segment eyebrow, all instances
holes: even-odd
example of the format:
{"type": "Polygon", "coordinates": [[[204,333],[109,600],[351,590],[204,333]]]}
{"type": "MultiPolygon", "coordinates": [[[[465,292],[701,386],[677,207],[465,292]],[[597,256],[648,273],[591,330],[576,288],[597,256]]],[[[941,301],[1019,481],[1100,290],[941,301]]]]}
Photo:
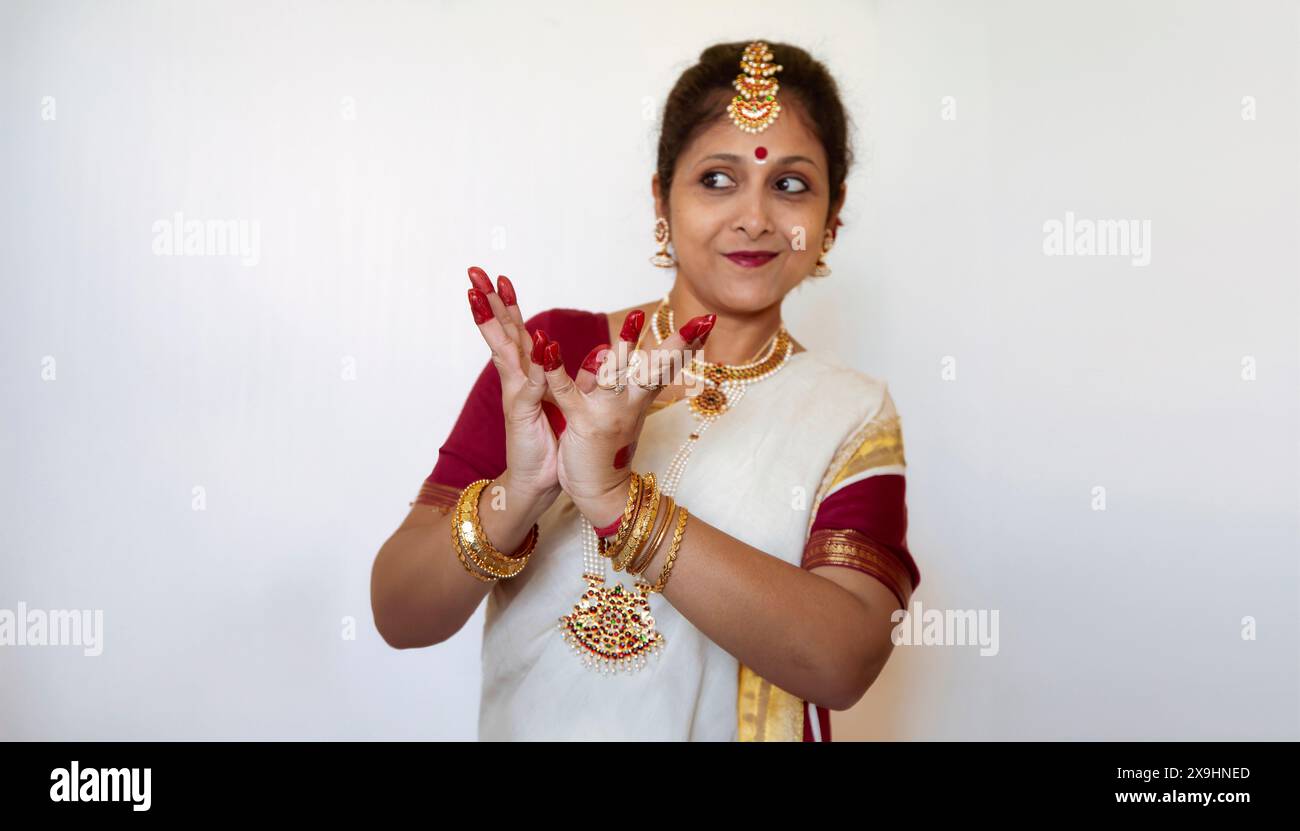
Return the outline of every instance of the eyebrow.
{"type": "MultiPolygon", "coordinates": [[[[719,160],[738,164],[743,161],[742,157],[736,154],[728,153],[715,153],[700,160],[700,162],[712,160],[719,160]]],[[[815,168],[819,169],[817,163],[812,159],[808,157],[800,155],[793,155],[782,157],[774,162],[779,165],[784,164],[791,164],[797,162],[806,162],[810,164],[815,168]]]]}

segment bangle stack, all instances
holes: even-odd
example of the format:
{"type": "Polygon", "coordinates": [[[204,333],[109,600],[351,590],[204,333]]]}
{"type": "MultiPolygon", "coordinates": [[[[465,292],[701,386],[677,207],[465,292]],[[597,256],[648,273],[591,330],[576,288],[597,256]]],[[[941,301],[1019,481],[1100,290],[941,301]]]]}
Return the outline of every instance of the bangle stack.
{"type": "Polygon", "coordinates": [[[663,494],[659,488],[654,473],[640,474],[632,472],[627,503],[616,534],[611,538],[599,539],[599,553],[610,561],[615,571],[623,571],[640,576],[653,560],[666,537],[668,528],[675,525],[674,536],[663,568],[656,583],[644,586],[649,593],[662,592],[666,586],[680,546],[689,514],[685,508],[675,503],[671,495],[663,494]]]}
{"type": "Polygon", "coordinates": [[[470,484],[462,491],[455,507],[451,528],[452,542],[458,558],[466,570],[479,581],[491,583],[518,575],[524,568],[537,543],[539,529],[537,524],[533,525],[519,550],[513,554],[508,555],[495,548],[488,540],[479,520],[478,505],[481,493],[492,480],[482,479],[470,484]]]}

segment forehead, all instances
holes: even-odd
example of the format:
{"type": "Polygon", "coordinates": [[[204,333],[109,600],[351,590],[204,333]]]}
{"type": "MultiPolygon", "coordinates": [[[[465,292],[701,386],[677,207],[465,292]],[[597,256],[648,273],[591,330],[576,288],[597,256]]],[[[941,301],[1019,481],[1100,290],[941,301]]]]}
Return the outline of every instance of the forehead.
{"type": "Polygon", "coordinates": [[[813,160],[818,171],[825,175],[827,168],[825,152],[819,140],[807,125],[802,108],[783,101],[782,110],[777,120],[760,133],[749,133],[741,130],[725,115],[701,131],[687,146],[681,155],[680,163],[687,166],[701,163],[706,157],[716,153],[734,153],[751,162],[755,159],[755,148],[765,147],[768,160],[794,155],[805,156],[813,160]]]}

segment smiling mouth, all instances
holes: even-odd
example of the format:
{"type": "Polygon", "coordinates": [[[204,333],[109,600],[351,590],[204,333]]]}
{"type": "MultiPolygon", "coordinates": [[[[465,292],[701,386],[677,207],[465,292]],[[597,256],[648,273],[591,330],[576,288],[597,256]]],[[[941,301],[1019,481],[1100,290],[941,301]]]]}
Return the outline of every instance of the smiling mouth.
{"type": "Polygon", "coordinates": [[[724,255],[732,261],[743,267],[750,268],[755,268],[764,265],[774,259],[778,254],[771,252],[747,251],[745,252],[735,252],[724,255]]]}

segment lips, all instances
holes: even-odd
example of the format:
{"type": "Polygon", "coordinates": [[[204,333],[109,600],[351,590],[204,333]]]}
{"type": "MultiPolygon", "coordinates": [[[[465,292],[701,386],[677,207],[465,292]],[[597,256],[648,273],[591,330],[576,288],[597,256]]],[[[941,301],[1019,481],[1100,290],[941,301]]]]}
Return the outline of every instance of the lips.
{"type": "Polygon", "coordinates": [[[724,255],[729,259],[737,264],[747,268],[754,268],[762,266],[769,262],[777,256],[775,252],[753,251],[738,251],[724,255]]]}

